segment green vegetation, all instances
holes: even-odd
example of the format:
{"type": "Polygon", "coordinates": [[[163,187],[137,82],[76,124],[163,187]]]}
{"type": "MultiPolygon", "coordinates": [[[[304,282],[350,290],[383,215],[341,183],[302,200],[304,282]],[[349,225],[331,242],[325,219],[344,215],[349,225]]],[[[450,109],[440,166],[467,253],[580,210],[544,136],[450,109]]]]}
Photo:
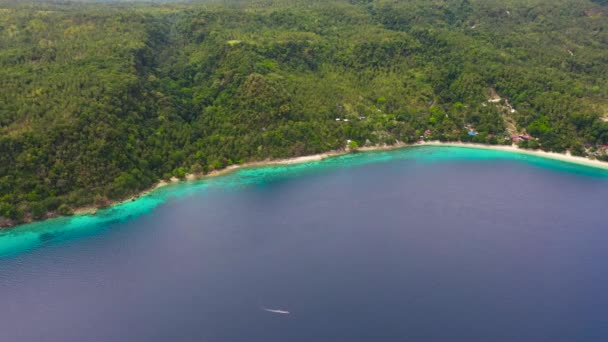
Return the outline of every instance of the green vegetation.
{"type": "Polygon", "coordinates": [[[146,4],[38,3],[0,2],[0,225],[47,217],[48,213],[68,214],[76,207],[92,204],[100,206],[145,189],[161,178],[182,177],[191,172],[206,172],[240,162],[311,154],[336,149],[402,141],[410,144],[421,138],[509,145],[513,134],[529,134],[537,138],[521,142],[522,146],[606,158],[601,146],[608,143],[608,7],[605,1],[577,0],[381,0],[321,1],[255,0],[198,4],[146,4]]]}

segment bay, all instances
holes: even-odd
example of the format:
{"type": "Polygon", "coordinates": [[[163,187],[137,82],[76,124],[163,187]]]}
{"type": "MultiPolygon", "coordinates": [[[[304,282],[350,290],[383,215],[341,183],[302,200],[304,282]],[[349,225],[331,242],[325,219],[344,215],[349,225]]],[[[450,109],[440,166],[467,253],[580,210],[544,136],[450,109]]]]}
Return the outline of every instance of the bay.
{"type": "Polygon", "coordinates": [[[75,216],[26,225],[0,233],[0,303],[5,304],[0,316],[1,341],[453,341],[598,341],[608,339],[608,273],[603,263],[608,257],[608,227],[605,210],[608,193],[608,171],[509,152],[453,147],[417,147],[390,151],[352,154],[304,164],[242,169],[224,176],[169,185],[129,202],[99,212],[96,216],[75,216]],[[290,311],[285,315],[264,309],[290,311]]]}

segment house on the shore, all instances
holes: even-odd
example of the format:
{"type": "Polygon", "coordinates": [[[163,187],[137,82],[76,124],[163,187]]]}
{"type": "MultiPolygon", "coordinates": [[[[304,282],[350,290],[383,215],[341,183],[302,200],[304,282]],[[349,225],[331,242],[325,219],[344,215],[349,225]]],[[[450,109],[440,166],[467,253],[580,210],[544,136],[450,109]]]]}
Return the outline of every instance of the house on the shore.
{"type": "Polygon", "coordinates": [[[512,139],[513,143],[515,143],[519,142],[533,139],[533,137],[527,134],[525,135],[512,135],[512,139]]]}

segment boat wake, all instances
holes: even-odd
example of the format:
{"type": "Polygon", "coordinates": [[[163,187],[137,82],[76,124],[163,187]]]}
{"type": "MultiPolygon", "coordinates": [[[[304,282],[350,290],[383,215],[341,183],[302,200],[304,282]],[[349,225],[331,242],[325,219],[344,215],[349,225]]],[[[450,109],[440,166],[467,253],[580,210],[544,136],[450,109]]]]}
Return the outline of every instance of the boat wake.
{"type": "Polygon", "coordinates": [[[290,314],[290,312],[288,311],[276,309],[271,309],[263,307],[261,307],[262,310],[273,313],[278,314],[284,314],[282,315],[290,314]]]}

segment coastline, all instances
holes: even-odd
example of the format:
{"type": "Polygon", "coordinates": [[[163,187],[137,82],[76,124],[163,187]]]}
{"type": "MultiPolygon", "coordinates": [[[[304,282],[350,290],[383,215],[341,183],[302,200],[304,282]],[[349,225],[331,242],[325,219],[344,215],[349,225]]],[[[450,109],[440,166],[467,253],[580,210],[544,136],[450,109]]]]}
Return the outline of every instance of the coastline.
{"type": "MultiPolygon", "coordinates": [[[[337,150],[311,155],[279,159],[272,159],[235,164],[220,170],[216,170],[206,173],[187,174],[183,179],[173,177],[169,180],[160,180],[150,187],[125,199],[112,201],[108,205],[101,207],[90,205],[73,209],[73,215],[96,215],[97,211],[119,205],[123,203],[133,201],[164,186],[174,183],[186,181],[191,181],[225,175],[241,169],[269,166],[284,165],[291,165],[318,161],[351,153],[364,152],[383,151],[424,146],[453,147],[500,151],[520,154],[549,159],[590,167],[608,170],[608,163],[597,160],[566,154],[536,150],[529,150],[520,148],[515,145],[492,145],[471,143],[455,142],[427,141],[408,144],[399,141],[392,145],[381,145],[362,147],[354,151],[347,149],[337,150]]],[[[0,226],[0,230],[8,230],[29,223],[42,220],[31,220],[22,223],[5,226],[0,226]]],[[[61,215],[53,215],[46,219],[50,219],[61,215]]]]}
{"type": "MultiPolygon", "coordinates": [[[[455,142],[428,141],[409,144],[398,142],[393,145],[381,145],[361,147],[355,151],[351,151],[347,149],[329,151],[317,154],[297,157],[248,162],[241,164],[234,164],[220,170],[215,170],[208,173],[195,173],[187,174],[184,179],[173,177],[168,181],[164,180],[159,181],[151,187],[126,199],[113,201],[105,208],[114,206],[126,202],[134,200],[159,188],[174,183],[186,181],[191,181],[220,176],[234,172],[240,169],[278,165],[291,165],[309,162],[318,161],[351,153],[363,152],[384,151],[422,146],[452,147],[456,147],[502,151],[539,157],[608,170],[608,162],[604,162],[583,157],[540,150],[529,150],[520,148],[515,145],[492,145],[471,143],[455,142]]],[[[91,206],[88,206],[74,209],[74,215],[82,215],[91,214],[102,208],[91,206]]]]}
{"type": "MultiPolygon", "coordinates": [[[[172,177],[168,180],[161,180],[157,182],[149,188],[127,198],[123,200],[118,200],[112,201],[107,205],[102,208],[91,205],[73,209],[73,215],[82,215],[93,214],[98,210],[112,207],[127,202],[132,201],[157,189],[174,183],[192,181],[208,178],[216,177],[228,174],[244,168],[260,167],[276,165],[290,165],[322,160],[328,158],[346,154],[351,152],[346,150],[336,150],[312,155],[289,158],[277,159],[271,159],[263,161],[256,161],[239,164],[234,164],[219,170],[215,170],[208,173],[192,173],[188,174],[182,179],[176,177],[172,177]]],[[[407,145],[403,144],[400,147],[407,145]]]]}
{"type": "Polygon", "coordinates": [[[430,142],[418,143],[410,146],[430,146],[457,147],[477,149],[491,150],[508,152],[527,155],[566,162],[567,163],[608,170],[608,162],[600,161],[596,159],[591,159],[586,157],[574,156],[568,153],[563,153],[549,152],[537,149],[538,150],[531,150],[519,148],[515,145],[491,145],[471,143],[455,142],[451,142],[429,141],[430,142]]]}

